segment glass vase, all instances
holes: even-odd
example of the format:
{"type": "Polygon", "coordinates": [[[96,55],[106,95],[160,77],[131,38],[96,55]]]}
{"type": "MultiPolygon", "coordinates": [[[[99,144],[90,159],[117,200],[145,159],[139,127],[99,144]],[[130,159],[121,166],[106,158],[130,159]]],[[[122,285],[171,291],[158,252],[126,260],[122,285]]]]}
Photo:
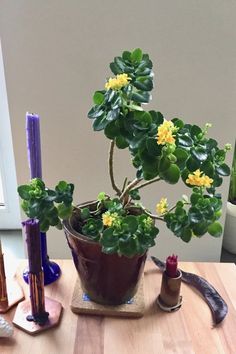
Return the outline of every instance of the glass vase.
{"type": "MultiPolygon", "coordinates": [[[[60,276],[61,272],[61,270],[58,264],[54,262],[50,261],[49,257],[47,253],[47,244],[46,233],[41,232],[40,234],[41,240],[41,248],[42,266],[44,273],[44,285],[47,285],[52,283],[57,280],[60,276]]],[[[28,274],[29,272],[28,267],[23,271],[23,277],[24,281],[28,284],[28,274]]]]}

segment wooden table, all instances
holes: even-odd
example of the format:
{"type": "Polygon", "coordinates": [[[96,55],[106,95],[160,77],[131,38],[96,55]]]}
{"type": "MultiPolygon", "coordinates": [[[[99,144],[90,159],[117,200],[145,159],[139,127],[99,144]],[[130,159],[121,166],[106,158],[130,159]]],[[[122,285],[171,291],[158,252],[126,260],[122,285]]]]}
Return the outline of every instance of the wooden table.
{"type": "MultiPolygon", "coordinates": [[[[161,273],[154,264],[148,261],[145,269],[144,284],[146,311],[144,318],[136,319],[113,318],[99,316],[77,315],[73,314],[70,309],[70,303],[76,278],[76,272],[71,260],[60,260],[59,263],[63,272],[60,280],[44,288],[46,295],[60,301],[64,308],[60,326],[33,337],[15,328],[13,339],[0,339],[0,354],[72,354],[98,354],[102,353],[109,354],[139,354],[184,353],[188,354],[195,353],[201,354],[236,353],[236,268],[234,264],[214,263],[181,263],[180,266],[183,270],[197,273],[210,281],[224,298],[229,307],[229,312],[225,320],[219,327],[213,328],[211,314],[207,305],[195,291],[187,285],[182,284],[183,305],[179,311],[172,313],[164,313],[157,307],[155,302],[160,289],[161,273]]],[[[21,272],[24,267],[20,265],[18,272],[18,277],[27,295],[28,290],[21,278],[21,272]]],[[[3,316],[10,321],[14,317],[15,308],[3,316]]]]}

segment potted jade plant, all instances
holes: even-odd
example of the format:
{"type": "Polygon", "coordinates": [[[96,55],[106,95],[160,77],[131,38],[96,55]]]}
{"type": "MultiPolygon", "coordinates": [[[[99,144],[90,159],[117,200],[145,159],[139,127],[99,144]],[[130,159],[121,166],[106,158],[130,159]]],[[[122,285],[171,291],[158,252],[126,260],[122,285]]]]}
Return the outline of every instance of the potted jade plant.
{"type": "Polygon", "coordinates": [[[229,193],[226,211],[226,218],[224,231],[223,244],[223,248],[224,248],[231,253],[236,254],[236,144],[235,146],[232,167],[231,171],[230,182],[229,193]]]}
{"type": "Polygon", "coordinates": [[[148,249],[154,245],[159,223],[164,222],[174,235],[183,241],[188,242],[193,238],[199,238],[208,233],[214,237],[219,237],[223,231],[219,220],[222,203],[220,194],[215,191],[222,183],[222,177],[230,175],[230,169],[224,162],[228,144],[223,149],[219,147],[217,141],[208,137],[209,123],[202,128],[196,125],[187,124],[179,118],[167,119],[159,111],[143,109],[150,100],[153,87],[153,66],[148,54],[143,54],[140,48],[131,52],[125,51],[121,56],[115,57],[110,66],[113,76],[107,80],[103,88],[95,92],[93,96],[94,104],[87,116],[92,121],[94,131],[102,131],[110,141],[109,158],[109,173],[114,196],[101,192],[95,200],[78,205],[72,203],[73,185],[64,181],[59,182],[55,189],[47,188],[41,179],[34,179],[27,185],[22,185],[17,189],[22,200],[22,206],[28,217],[40,219],[41,231],[47,231],[50,226],[64,229],[84,291],[96,302],[111,305],[123,303],[134,296],[142,273],[148,249]],[[149,210],[140,202],[139,190],[161,180],[173,185],[182,180],[191,195],[180,197],[178,201],[171,201],[172,208],[164,196],[157,204],[155,214],[149,210]],[[117,185],[113,170],[113,149],[129,149],[136,176],[131,182],[125,178],[122,186],[117,185]]]}

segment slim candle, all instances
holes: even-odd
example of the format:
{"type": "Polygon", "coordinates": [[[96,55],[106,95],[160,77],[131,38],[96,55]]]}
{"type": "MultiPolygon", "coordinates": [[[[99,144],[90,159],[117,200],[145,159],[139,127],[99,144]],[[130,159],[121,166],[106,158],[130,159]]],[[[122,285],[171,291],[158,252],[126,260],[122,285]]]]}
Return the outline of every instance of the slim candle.
{"type": "Polygon", "coordinates": [[[35,114],[31,114],[27,112],[26,115],[26,128],[27,142],[28,156],[30,171],[31,179],[34,178],[42,178],[42,173],[41,154],[40,133],[40,119],[39,115],[35,114]]]}
{"type": "Polygon", "coordinates": [[[36,219],[29,219],[22,223],[25,228],[26,240],[27,244],[29,267],[29,283],[30,291],[31,313],[25,318],[29,321],[33,321],[43,326],[48,320],[49,313],[45,311],[44,281],[44,276],[42,267],[41,252],[41,247],[39,221],[36,219]]]}
{"type": "Polygon", "coordinates": [[[29,268],[29,272],[32,273],[38,273],[42,271],[41,250],[40,234],[39,221],[35,219],[30,219],[22,223],[25,229],[26,240],[27,246],[28,256],[29,268]]]}
{"type": "Polygon", "coordinates": [[[173,278],[177,277],[178,273],[177,274],[178,262],[178,256],[173,254],[172,256],[167,257],[166,262],[166,271],[167,275],[171,278],[173,278]]]}
{"type": "Polygon", "coordinates": [[[8,308],[8,300],[7,291],[6,280],[4,262],[3,255],[2,251],[1,240],[0,238],[0,313],[5,313],[8,308]]]}

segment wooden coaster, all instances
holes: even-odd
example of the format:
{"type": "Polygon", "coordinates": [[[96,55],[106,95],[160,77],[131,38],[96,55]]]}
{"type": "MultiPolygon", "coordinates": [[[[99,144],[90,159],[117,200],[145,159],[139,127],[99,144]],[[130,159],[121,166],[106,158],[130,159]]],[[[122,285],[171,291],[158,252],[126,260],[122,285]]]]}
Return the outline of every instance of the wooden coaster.
{"type": "Polygon", "coordinates": [[[81,314],[100,315],[108,316],[129,317],[142,317],[144,314],[145,305],[144,298],[143,283],[143,279],[141,279],[139,287],[137,292],[133,299],[124,304],[116,306],[104,305],[98,304],[90,300],[88,296],[84,293],[81,287],[79,278],[77,279],[74,290],[72,298],[71,306],[71,310],[75,313],[81,314]]]}
{"type": "Polygon", "coordinates": [[[49,298],[45,297],[45,309],[49,314],[48,321],[44,325],[40,325],[32,321],[27,321],[26,317],[31,314],[31,305],[30,300],[26,300],[20,303],[17,307],[15,315],[13,320],[13,324],[17,327],[30,334],[33,335],[54,327],[59,324],[60,319],[62,310],[62,306],[59,302],[49,298]]]}
{"type": "Polygon", "coordinates": [[[7,279],[6,281],[7,289],[7,296],[8,302],[6,306],[1,306],[1,303],[0,306],[0,313],[5,313],[15,305],[17,304],[24,299],[24,296],[22,288],[20,286],[17,281],[12,279],[12,280],[7,279]]]}

